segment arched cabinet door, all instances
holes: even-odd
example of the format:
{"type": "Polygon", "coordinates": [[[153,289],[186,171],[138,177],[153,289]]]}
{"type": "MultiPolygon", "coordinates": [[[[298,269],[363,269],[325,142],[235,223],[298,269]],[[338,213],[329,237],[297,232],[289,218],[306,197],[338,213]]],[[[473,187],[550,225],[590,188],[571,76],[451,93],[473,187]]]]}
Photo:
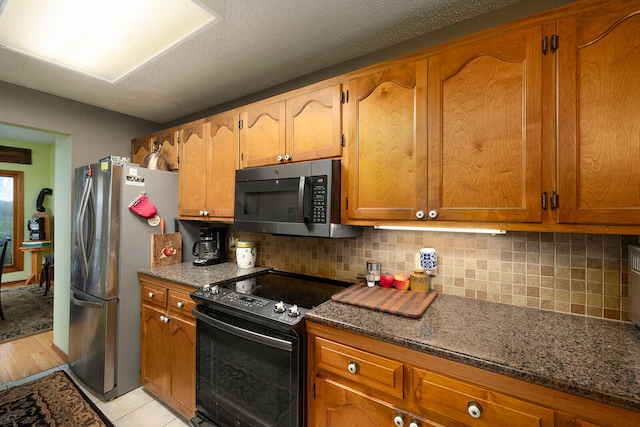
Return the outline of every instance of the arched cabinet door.
{"type": "Polygon", "coordinates": [[[347,193],[342,204],[349,219],[366,220],[386,219],[397,220],[411,220],[416,218],[416,212],[426,210],[427,183],[426,176],[426,59],[386,69],[351,80],[348,84],[349,92],[347,105],[348,117],[348,128],[347,193]]]}
{"type": "Polygon", "coordinates": [[[558,223],[626,225],[640,224],[640,115],[640,80],[637,75],[640,68],[640,7],[637,1],[621,1],[600,4],[597,8],[590,8],[577,15],[558,21],[558,31],[560,46],[558,53],[558,109],[559,130],[558,134],[559,196],[558,223]]]}
{"type": "Polygon", "coordinates": [[[180,144],[180,171],[178,179],[179,216],[183,218],[202,218],[207,208],[207,177],[211,162],[209,143],[204,127],[204,122],[200,120],[183,126],[179,132],[180,144]]]}
{"type": "Polygon", "coordinates": [[[299,162],[327,158],[340,157],[342,153],[341,136],[342,138],[341,87],[340,83],[329,86],[291,97],[286,100],[286,146],[285,155],[289,155],[289,161],[299,162]]]}
{"type": "Polygon", "coordinates": [[[542,218],[540,201],[542,192],[542,99],[543,95],[542,68],[543,53],[541,49],[542,27],[537,26],[518,30],[449,49],[428,59],[428,168],[429,210],[437,212],[436,220],[474,222],[540,222],[542,218]]]}

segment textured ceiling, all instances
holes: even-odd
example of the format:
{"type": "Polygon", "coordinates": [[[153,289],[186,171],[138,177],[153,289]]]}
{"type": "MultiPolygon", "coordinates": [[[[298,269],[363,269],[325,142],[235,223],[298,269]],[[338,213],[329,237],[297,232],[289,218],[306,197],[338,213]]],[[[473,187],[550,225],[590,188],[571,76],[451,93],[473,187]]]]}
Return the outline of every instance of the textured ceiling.
{"type": "MultiPolygon", "coordinates": [[[[515,0],[226,0],[224,19],[113,84],[89,77],[0,48],[0,80],[159,123],[163,123],[251,94],[338,63],[373,52],[467,19],[521,1],[515,0]]],[[[150,28],[149,31],[162,31],[162,28],[150,28]]]]}

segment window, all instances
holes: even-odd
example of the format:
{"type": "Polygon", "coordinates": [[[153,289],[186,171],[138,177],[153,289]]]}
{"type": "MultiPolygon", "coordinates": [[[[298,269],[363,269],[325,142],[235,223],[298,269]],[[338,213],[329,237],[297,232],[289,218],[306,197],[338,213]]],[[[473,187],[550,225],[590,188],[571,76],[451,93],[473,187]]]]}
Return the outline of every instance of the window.
{"type": "Polygon", "coordinates": [[[23,268],[23,257],[18,255],[18,248],[23,239],[23,171],[16,171],[0,170],[0,238],[10,237],[11,241],[7,248],[7,252],[5,258],[5,267],[4,272],[21,271],[23,268]]]}

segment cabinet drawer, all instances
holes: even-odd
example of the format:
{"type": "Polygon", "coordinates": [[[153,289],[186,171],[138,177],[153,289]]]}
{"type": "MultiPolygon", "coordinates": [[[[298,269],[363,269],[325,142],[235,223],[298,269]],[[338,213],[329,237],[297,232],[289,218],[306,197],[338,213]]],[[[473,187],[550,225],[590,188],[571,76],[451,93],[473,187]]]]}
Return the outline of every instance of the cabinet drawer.
{"type": "Polygon", "coordinates": [[[185,294],[177,291],[169,290],[168,293],[168,310],[172,313],[176,313],[193,318],[192,311],[196,306],[196,303],[190,298],[189,294],[185,294]]]}
{"type": "Polygon", "coordinates": [[[145,303],[154,305],[162,308],[166,308],[167,296],[167,289],[162,287],[156,286],[142,281],[142,302],[145,303]]]}
{"type": "Polygon", "coordinates": [[[476,426],[510,425],[517,426],[554,426],[554,414],[552,410],[457,380],[420,369],[413,368],[413,396],[418,406],[466,424],[476,426]]]}
{"type": "Polygon", "coordinates": [[[315,337],[315,355],[319,374],[323,374],[331,378],[345,380],[349,386],[370,394],[372,390],[379,391],[391,396],[401,399],[403,398],[403,364],[399,362],[365,352],[321,338],[315,337]]]}

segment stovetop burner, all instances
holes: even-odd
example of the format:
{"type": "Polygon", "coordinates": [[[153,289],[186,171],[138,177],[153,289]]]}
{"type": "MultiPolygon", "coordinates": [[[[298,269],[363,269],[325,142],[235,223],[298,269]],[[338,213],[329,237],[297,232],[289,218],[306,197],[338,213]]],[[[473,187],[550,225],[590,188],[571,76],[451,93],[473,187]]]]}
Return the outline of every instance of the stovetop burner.
{"type": "Polygon", "coordinates": [[[308,310],[328,300],[334,294],[353,284],[351,283],[273,270],[269,270],[255,276],[241,280],[222,283],[214,287],[205,287],[190,294],[199,304],[215,309],[220,306],[243,314],[243,318],[257,317],[290,325],[294,325],[300,321],[308,310]]]}

